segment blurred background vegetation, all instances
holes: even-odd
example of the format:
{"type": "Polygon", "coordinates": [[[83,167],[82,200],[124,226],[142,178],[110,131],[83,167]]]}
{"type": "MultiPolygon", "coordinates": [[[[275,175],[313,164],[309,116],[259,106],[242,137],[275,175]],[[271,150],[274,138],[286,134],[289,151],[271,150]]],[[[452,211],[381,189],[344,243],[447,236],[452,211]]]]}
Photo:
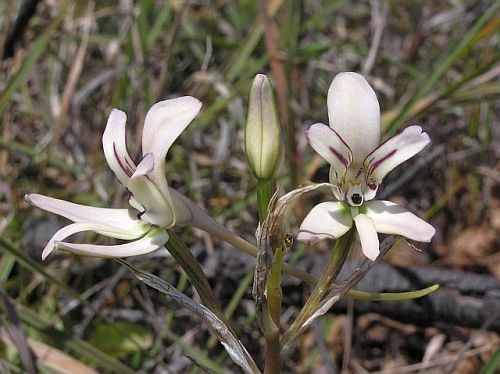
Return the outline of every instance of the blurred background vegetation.
{"type": "MultiPolygon", "coordinates": [[[[286,158],[279,184],[286,192],[308,181],[326,182],[329,169],[307,144],[303,131],[315,121],[327,122],[326,93],[333,76],[340,71],[356,71],[365,75],[376,91],[382,108],[385,136],[411,123],[420,123],[431,136],[432,145],[388,177],[381,193],[430,221],[438,231],[432,244],[419,246],[421,253],[404,244],[390,252],[386,262],[399,265],[437,266],[500,277],[499,233],[500,229],[499,100],[500,94],[499,1],[451,1],[239,0],[121,0],[115,1],[5,0],[0,3],[0,279],[0,371],[30,371],[29,345],[40,371],[92,372],[192,372],[236,370],[204,327],[165,298],[134,280],[126,270],[114,262],[55,253],[42,263],[39,256],[48,239],[64,221],[26,205],[23,194],[36,192],[79,203],[110,207],[126,207],[127,194],[108,169],[101,148],[101,136],[110,110],[116,107],[128,113],[129,149],[138,156],[142,123],[149,107],[161,99],[192,94],[203,102],[202,112],[181,136],[168,155],[168,180],[232,230],[252,241],[257,223],[255,181],[248,173],[243,151],[243,133],[249,88],[256,73],[267,73],[273,80],[286,141],[286,158]]],[[[449,370],[459,352],[466,352],[452,369],[473,373],[493,367],[499,360],[497,333],[485,331],[470,344],[474,330],[451,325],[419,327],[372,315],[354,317],[330,314],[300,342],[297,351],[284,363],[287,372],[329,372],[336,366],[355,372],[386,370],[399,366],[401,372],[423,369],[422,362],[433,362],[428,370],[449,370]]],[[[202,264],[220,300],[240,329],[240,336],[258,362],[262,360],[250,292],[251,260],[198,230],[178,229],[202,264]]],[[[196,298],[184,275],[164,252],[133,259],[134,263],[176,284],[179,289],[196,298]]],[[[291,256],[309,271],[318,271],[316,258],[324,248],[298,248],[291,256]]],[[[291,218],[291,233],[314,202],[305,201],[291,218]]],[[[297,301],[302,299],[308,288],[295,287],[297,301]]],[[[80,240],[112,243],[101,238],[89,236],[80,240]]],[[[285,305],[284,313],[293,313],[297,305],[285,305]]]]}

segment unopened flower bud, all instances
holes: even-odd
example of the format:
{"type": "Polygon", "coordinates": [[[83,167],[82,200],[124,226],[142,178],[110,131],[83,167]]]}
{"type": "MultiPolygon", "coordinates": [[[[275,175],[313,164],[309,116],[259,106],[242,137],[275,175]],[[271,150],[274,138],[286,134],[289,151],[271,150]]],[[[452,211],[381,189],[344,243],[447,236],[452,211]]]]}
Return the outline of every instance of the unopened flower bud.
{"type": "Polygon", "coordinates": [[[279,165],[282,143],[280,129],[272,87],[266,75],[258,74],[254,79],[250,92],[248,116],[245,131],[245,149],[246,155],[251,172],[259,179],[270,179],[274,177],[279,165]]]}

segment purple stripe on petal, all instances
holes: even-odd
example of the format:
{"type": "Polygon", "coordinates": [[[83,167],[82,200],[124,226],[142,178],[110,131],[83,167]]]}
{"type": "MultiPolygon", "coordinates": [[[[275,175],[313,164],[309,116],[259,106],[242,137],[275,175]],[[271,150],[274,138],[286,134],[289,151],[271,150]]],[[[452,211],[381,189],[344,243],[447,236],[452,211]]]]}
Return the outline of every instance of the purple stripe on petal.
{"type": "Polygon", "coordinates": [[[133,171],[130,167],[129,165],[124,165],[117,151],[116,147],[116,143],[113,143],[113,151],[116,159],[122,169],[127,175],[129,177],[131,177],[133,173],[133,171]]]}
{"type": "Polygon", "coordinates": [[[396,152],[398,150],[394,149],[381,158],[377,160],[372,164],[370,165],[369,174],[372,174],[375,169],[381,164],[389,158],[393,156],[396,152]]]}
{"type": "Polygon", "coordinates": [[[337,158],[346,168],[348,167],[349,163],[347,159],[335,149],[333,147],[329,147],[329,149],[337,158]]]}

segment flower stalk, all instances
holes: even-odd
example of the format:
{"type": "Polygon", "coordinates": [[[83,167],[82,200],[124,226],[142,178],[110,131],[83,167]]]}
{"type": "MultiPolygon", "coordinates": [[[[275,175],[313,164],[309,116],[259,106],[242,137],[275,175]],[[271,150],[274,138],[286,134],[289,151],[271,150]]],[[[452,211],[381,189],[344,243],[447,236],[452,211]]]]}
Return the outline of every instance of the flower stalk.
{"type": "Polygon", "coordinates": [[[263,332],[266,343],[265,352],[265,363],[264,374],[277,374],[281,373],[282,361],[280,355],[280,342],[279,325],[276,325],[273,320],[269,310],[266,307],[263,312],[263,320],[261,324],[261,328],[263,332]]]}
{"type": "Polygon", "coordinates": [[[272,248],[274,256],[274,260],[267,276],[266,292],[265,299],[266,301],[261,312],[260,325],[262,331],[266,342],[265,353],[266,363],[264,372],[272,374],[281,373],[282,360],[280,354],[281,347],[280,344],[280,321],[281,315],[282,293],[281,285],[282,275],[282,268],[283,260],[286,248],[284,244],[277,248],[272,248]]]}
{"type": "Polygon", "coordinates": [[[353,234],[353,230],[352,229],[336,240],[335,244],[327,264],[320,277],[317,282],[316,286],[304,305],[299,314],[281,340],[281,346],[284,347],[290,338],[296,334],[302,326],[316,311],[320,303],[324,297],[331,289],[347,257],[351,245],[353,234]]]}
{"type": "Polygon", "coordinates": [[[263,222],[267,215],[268,206],[272,196],[273,192],[273,187],[274,183],[273,180],[265,179],[259,179],[257,187],[257,197],[259,213],[259,222],[263,222]]]}

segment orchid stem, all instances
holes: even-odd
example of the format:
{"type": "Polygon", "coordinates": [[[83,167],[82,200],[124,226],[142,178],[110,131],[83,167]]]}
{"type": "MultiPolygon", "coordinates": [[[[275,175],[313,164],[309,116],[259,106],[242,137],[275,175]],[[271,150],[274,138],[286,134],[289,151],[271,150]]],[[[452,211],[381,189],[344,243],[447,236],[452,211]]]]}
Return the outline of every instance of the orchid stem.
{"type": "Polygon", "coordinates": [[[272,188],[273,182],[269,179],[259,179],[257,187],[257,197],[259,209],[259,221],[263,223],[267,215],[267,211],[268,207],[272,194],[272,188]]]}
{"type": "Polygon", "coordinates": [[[347,257],[350,248],[353,231],[351,228],[346,234],[336,240],[333,250],[327,264],[312,293],[308,299],[297,317],[283,337],[282,342],[283,347],[288,341],[302,326],[317,309],[319,304],[323,298],[329,291],[340,271],[347,257]]]}
{"type": "Polygon", "coordinates": [[[281,282],[283,255],[284,257],[284,247],[275,249],[275,257],[274,262],[268,274],[266,289],[267,297],[267,303],[263,312],[263,322],[261,327],[266,341],[265,362],[265,373],[273,374],[277,373],[281,373],[281,367],[282,361],[280,355],[280,332],[279,330],[280,324],[282,297],[281,282]]]}
{"type": "Polygon", "coordinates": [[[265,354],[265,365],[264,374],[277,374],[281,373],[280,341],[279,331],[279,327],[274,322],[269,310],[266,308],[263,312],[263,323],[262,330],[264,331],[264,335],[266,343],[265,354]]]}

